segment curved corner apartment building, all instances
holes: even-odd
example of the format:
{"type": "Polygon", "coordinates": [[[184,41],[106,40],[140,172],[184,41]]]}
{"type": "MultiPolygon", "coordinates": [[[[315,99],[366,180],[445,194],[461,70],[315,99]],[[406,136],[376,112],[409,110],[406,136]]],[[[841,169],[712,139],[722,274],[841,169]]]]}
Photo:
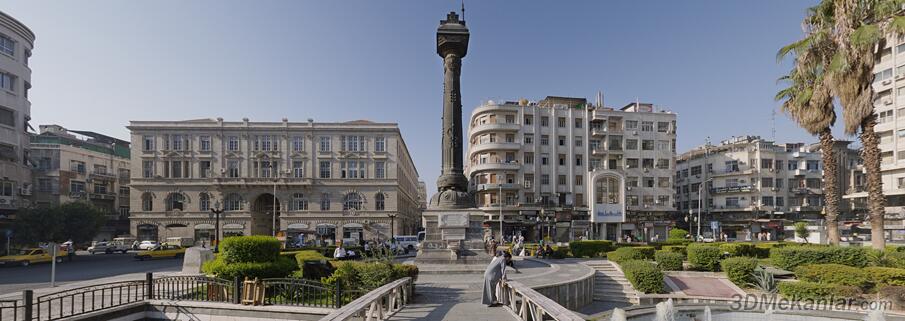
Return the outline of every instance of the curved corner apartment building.
{"type": "Polygon", "coordinates": [[[17,209],[28,205],[28,198],[31,194],[31,176],[30,167],[27,162],[28,156],[29,137],[27,133],[31,105],[28,99],[28,91],[31,86],[31,70],[28,65],[35,39],[34,33],[25,25],[7,14],[0,12],[0,226],[12,219],[17,209]]]}

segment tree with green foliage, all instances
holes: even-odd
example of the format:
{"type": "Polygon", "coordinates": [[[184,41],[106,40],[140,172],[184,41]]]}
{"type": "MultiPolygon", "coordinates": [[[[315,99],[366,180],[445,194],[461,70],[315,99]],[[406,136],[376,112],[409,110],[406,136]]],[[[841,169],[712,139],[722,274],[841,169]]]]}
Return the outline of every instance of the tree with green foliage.
{"type": "Polygon", "coordinates": [[[91,241],[105,222],[104,214],[96,207],[84,202],[70,202],[58,207],[45,207],[31,208],[22,210],[13,224],[14,238],[19,244],[33,244],[41,242],[64,242],[70,240],[76,243],[81,243],[91,241]]]}
{"type": "Polygon", "coordinates": [[[676,228],[669,230],[667,240],[684,240],[688,234],[689,234],[687,230],[682,229],[678,228],[676,228]]]}
{"type": "Polygon", "coordinates": [[[810,236],[810,232],[807,227],[807,223],[805,222],[796,222],[794,225],[795,236],[804,239],[805,243],[809,243],[808,238],[810,236]]]}

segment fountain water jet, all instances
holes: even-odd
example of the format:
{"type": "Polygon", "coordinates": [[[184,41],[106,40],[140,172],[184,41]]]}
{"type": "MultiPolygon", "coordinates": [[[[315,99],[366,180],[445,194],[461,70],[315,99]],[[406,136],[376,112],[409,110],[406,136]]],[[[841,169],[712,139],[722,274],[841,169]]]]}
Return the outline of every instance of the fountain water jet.
{"type": "Polygon", "coordinates": [[[619,308],[615,308],[612,313],[610,320],[611,321],[626,321],[627,317],[624,310],[619,308]]]}
{"type": "Polygon", "coordinates": [[[656,312],[655,321],[675,321],[675,309],[671,298],[666,301],[656,304],[656,312]]]}
{"type": "Polygon", "coordinates": [[[885,315],[882,310],[878,309],[876,309],[868,312],[868,313],[864,320],[867,321],[885,321],[885,315]]]}
{"type": "Polygon", "coordinates": [[[705,306],[703,316],[703,321],[712,321],[712,314],[711,309],[709,306],[705,306]]]}

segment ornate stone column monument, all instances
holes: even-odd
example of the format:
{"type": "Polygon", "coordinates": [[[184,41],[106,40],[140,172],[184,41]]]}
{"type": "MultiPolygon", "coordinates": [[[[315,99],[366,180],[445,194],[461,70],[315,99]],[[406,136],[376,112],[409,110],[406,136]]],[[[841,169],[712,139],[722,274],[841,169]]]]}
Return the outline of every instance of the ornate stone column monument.
{"type": "Polygon", "coordinates": [[[442,172],[437,181],[438,192],[432,196],[427,210],[423,214],[423,222],[427,234],[416,259],[418,263],[486,263],[490,258],[484,251],[482,226],[484,214],[475,208],[473,199],[467,190],[468,181],[463,172],[462,107],[460,89],[460,78],[462,58],[467,54],[469,32],[463,20],[454,12],[450,12],[446,20],[442,21],[437,31],[437,53],[443,58],[444,68],[444,93],[442,121],[442,172]]]}

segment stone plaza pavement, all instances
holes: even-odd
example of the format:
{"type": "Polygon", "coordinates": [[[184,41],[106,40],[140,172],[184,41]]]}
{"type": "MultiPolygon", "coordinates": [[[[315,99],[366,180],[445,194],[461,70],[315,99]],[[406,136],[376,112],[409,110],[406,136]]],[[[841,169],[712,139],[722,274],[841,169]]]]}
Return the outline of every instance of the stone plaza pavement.
{"type": "MultiPolygon", "coordinates": [[[[516,316],[504,307],[487,307],[481,303],[483,280],[482,272],[469,274],[421,274],[416,283],[416,295],[414,301],[393,316],[390,320],[402,321],[415,320],[475,321],[482,320],[515,320],[516,316]]],[[[574,260],[558,260],[552,261],[515,258],[515,264],[521,273],[515,273],[511,268],[508,274],[508,278],[522,283],[530,287],[561,282],[578,278],[587,273],[588,267],[574,260]]]]}

